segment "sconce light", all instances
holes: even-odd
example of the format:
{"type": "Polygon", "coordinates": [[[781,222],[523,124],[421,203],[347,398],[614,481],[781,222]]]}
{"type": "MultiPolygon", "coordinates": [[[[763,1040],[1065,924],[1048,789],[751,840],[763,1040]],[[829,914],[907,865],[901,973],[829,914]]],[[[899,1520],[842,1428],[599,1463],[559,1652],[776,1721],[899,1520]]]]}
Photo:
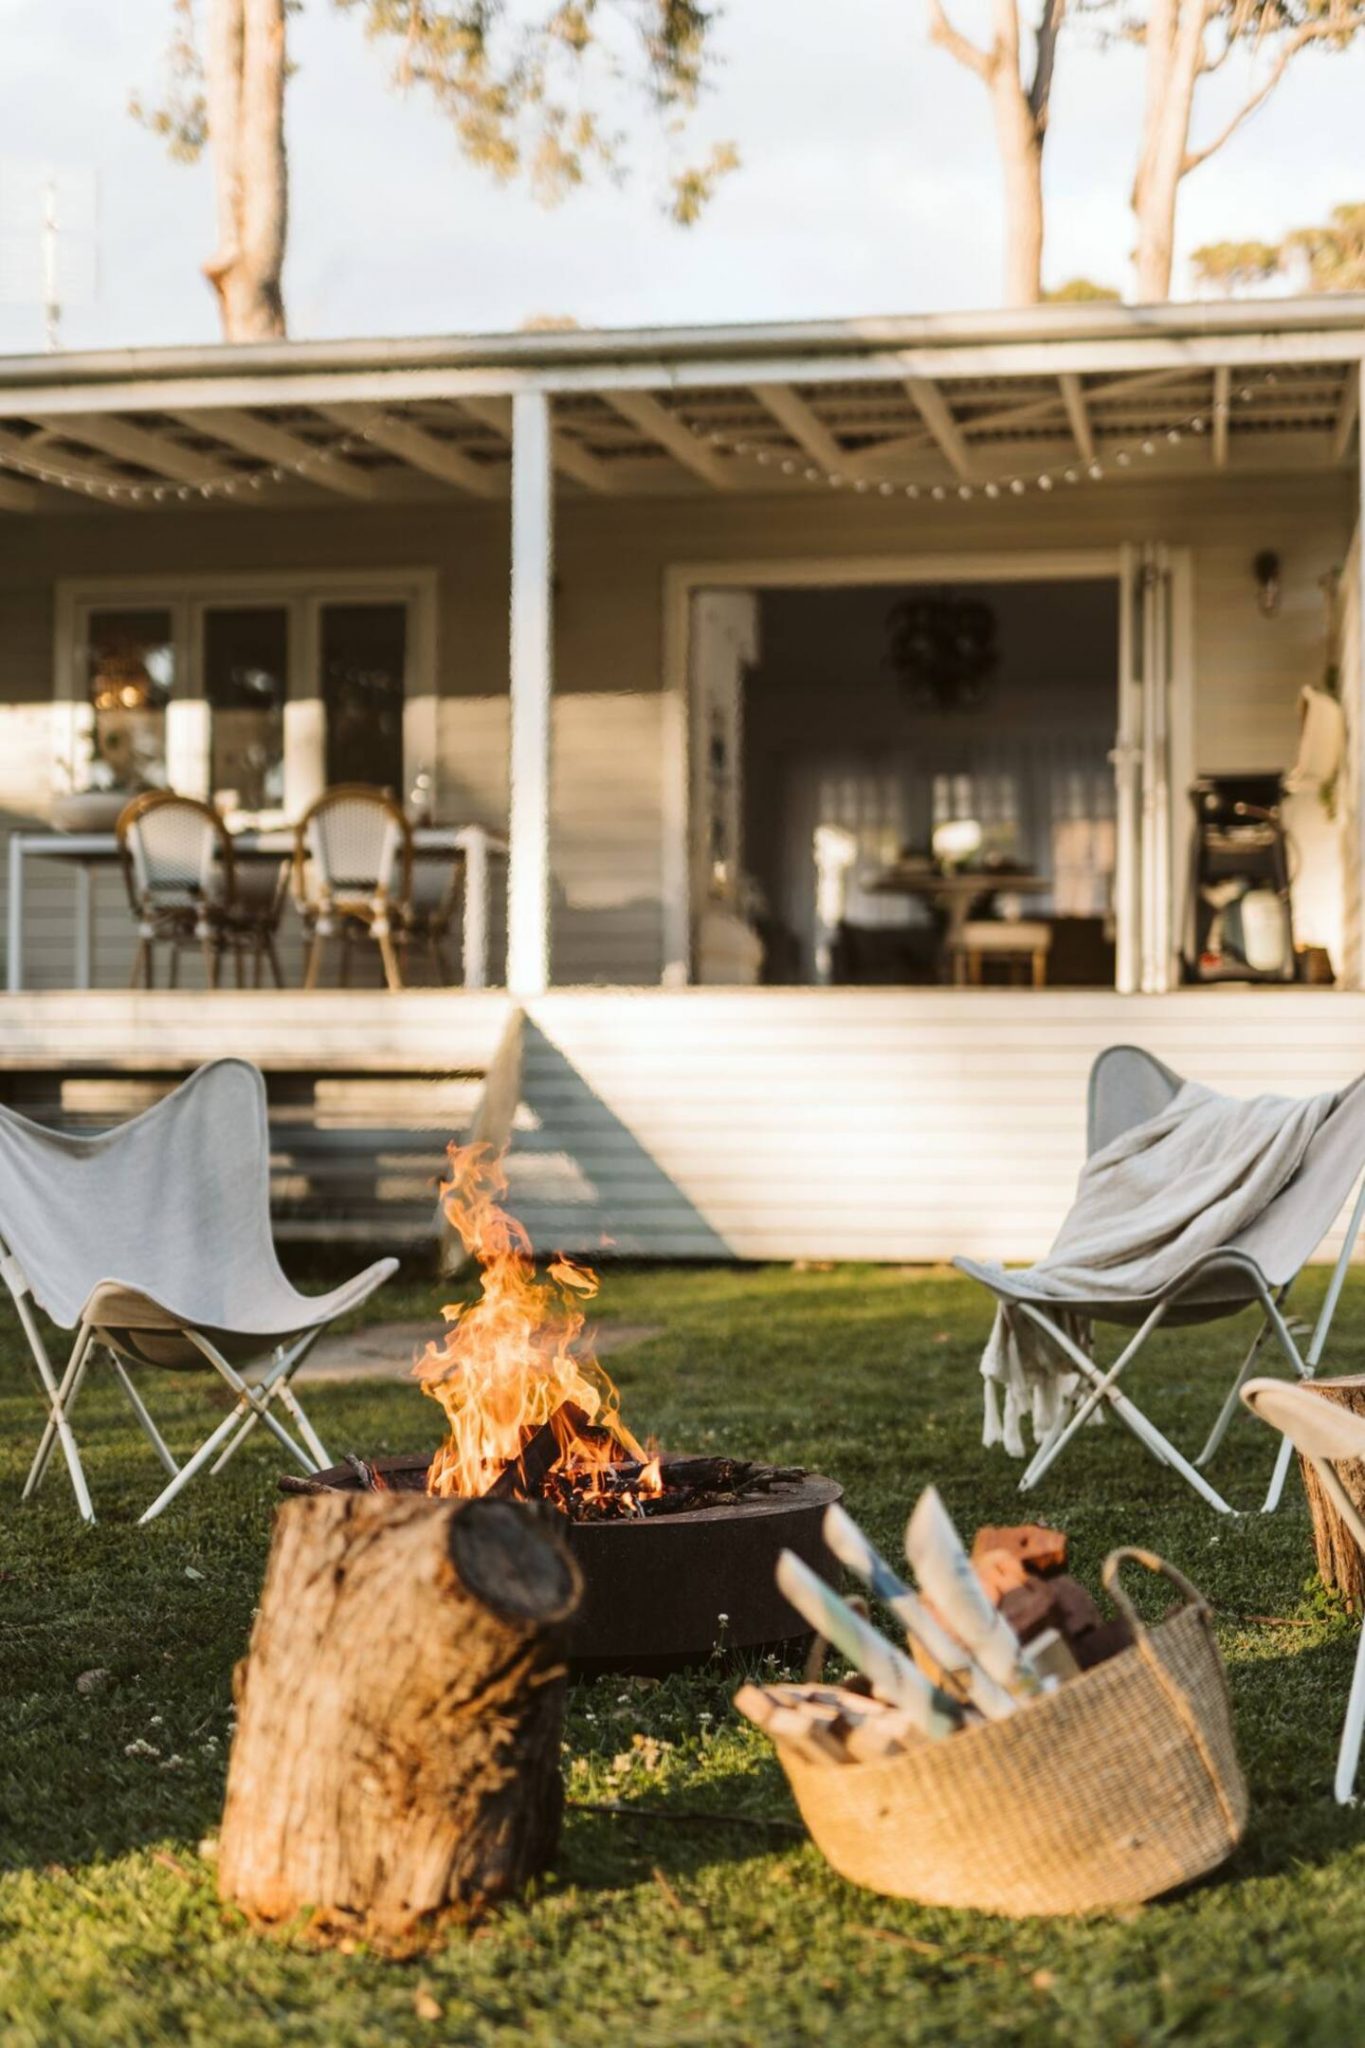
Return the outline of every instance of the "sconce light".
{"type": "Polygon", "coordinates": [[[1253,577],[1256,585],[1258,606],[1263,616],[1272,617],[1279,609],[1281,590],[1281,568],[1279,555],[1271,550],[1263,550],[1255,556],[1252,566],[1253,577]]]}

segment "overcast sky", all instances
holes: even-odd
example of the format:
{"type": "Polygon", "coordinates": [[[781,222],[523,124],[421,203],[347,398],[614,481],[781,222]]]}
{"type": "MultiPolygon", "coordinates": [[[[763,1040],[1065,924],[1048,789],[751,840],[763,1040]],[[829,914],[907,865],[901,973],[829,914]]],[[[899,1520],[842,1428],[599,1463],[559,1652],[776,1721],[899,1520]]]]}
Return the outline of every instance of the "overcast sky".
{"type": "MultiPolygon", "coordinates": [[[[716,34],[721,61],[696,134],[738,141],[744,160],[698,228],[677,230],[662,216],[658,157],[625,191],[602,185],[549,212],[462,161],[438,113],[388,89],[386,58],[324,0],[308,0],[291,33],[298,67],[288,101],[293,220],[286,283],[292,333],[314,337],[510,328],[535,315],[572,316],[585,325],[758,319],[979,307],[997,301],[1001,231],[988,103],[981,85],[928,43],[923,7],[906,0],[731,0],[716,34]]],[[[0,0],[0,232],[12,230],[20,175],[44,163],[99,180],[98,296],[65,314],[68,346],[211,341],[217,332],[214,302],[198,271],[214,240],[208,170],[175,166],[126,113],[131,90],[155,93],[170,0],[0,0]]],[[[1365,50],[1302,58],[1269,106],[1187,184],[1179,228],[1182,253],[1205,240],[1273,235],[1365,194],[1360,148],[1365,50]]],[[[1049,282],[1081,273],[1126,288],[1132,235],[1127,206],[1141,79],[1139,54],[1062,44],[1048,153],[1049,282]]],[[[41,346],[38,307],[0,303],[0,350],[41,346]]],[[[1204,125],[1244,87],[1246,69],[1220,79],[1204,125]]],[[[958,8],[964,26],[985,16],[980,0],[958,8]]]]}

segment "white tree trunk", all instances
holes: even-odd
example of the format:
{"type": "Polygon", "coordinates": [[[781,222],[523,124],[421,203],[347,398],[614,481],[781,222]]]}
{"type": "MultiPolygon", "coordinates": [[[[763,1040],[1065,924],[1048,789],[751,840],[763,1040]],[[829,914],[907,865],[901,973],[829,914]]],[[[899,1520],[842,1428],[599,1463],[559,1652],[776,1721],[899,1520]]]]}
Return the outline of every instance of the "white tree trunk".
{"type": "Polygon", "coordinates": [[[218,297],[225,340],[244,341],[278,338],[286,332],[281,280],[287,233],[287,165],[284,134],[285,46],[285,0],[210,0],[204,48],[205,87],[217,201],[218,249],[204,270],[218,297]]]}
{"type": "Polygon", "coordinates": [[[1038,303],[1042,296],[1042,268],[1044,225],[1042,178],[1043,139],[1017,75],[1002,66],[990,84],[998,148],[1002,171],[1005,223],[1004,305],[1025,306],[1038,303]]]}
{"type": "Polygon", "coordinates": [[[1152,0],[1146,32],[1146,86],[1141,157],[1132,197],[1137,229],[1136,280],[1139,303],[1153,303],[1170,298],[1179,184],[1185,172],[1195,88],[1202,65],[1208,0],[1152,0]]]}

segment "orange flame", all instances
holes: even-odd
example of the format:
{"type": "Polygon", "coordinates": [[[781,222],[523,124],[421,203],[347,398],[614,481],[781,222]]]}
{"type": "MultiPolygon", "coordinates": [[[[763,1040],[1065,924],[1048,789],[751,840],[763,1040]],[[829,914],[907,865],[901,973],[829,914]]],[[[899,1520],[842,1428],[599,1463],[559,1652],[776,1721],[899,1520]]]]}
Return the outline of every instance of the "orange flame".
{"type": "MultiPolygon", "coordinates": [[[[586,1319],[581,1304],[598,1293],[597,1274],[561,1255],[538,1275],[528,1234],[503,1206],[508,1184],[500,1160],[486,1144],[449,1147],[449,1176],[440,1193],[445,1214],[464,1247],[480,1266],[480,1296],[472,1303],[445,1306],[445,1339],[429,1346],[414,1368],[425,1392],[441,1403],[450,1432],[429,1468],[428,1490],[438,1495],[483,1495],[527,1451],[538,1431],[549,1426],[555,1454],[542,1469],[569,1475],[583,1493],[605,1490],[606,1476],[626,1459],[646,1466],[630,1489],[636,1495],[662,1492],[662,1474],[621,1420],[618,1392],[591,1352],[579,1345],[586,1319]]],[[[624,1512],[636,1511],[636,1504],[625,1500],[624,1512]]]]}

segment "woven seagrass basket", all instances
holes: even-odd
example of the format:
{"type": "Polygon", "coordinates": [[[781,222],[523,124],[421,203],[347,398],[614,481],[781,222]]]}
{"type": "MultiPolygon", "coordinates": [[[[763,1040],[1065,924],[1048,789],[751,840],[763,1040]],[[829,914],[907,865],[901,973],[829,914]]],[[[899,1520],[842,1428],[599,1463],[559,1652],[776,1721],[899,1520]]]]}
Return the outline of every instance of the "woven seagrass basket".
{"type": "Polygon", "coordinates": [[[1209,1871],[1225,1859],[1243,1835],[1248,1800],[1236,1753],[1225,1676],[1206,1602],[1183,1575],[1151,1553],[1126,1547],[1112,1552],[1103,1566],[1104,1587],[1135,1629],[1133,1646],[1000,1721],[986,1722],[902,1756],[869,1763],[810,1762],[778,1742],[779,1755],[810,1833],[830,1864],[846,1878],[884,1894],[1013,1916],[1088,1912],[1142,1902],[1209,1871]],[[1120,1568],[1130,1559],[1171,1580],[1185,1601],[1150,1631],[1140,1620],[1119,1583],[1120,1568]]]}

